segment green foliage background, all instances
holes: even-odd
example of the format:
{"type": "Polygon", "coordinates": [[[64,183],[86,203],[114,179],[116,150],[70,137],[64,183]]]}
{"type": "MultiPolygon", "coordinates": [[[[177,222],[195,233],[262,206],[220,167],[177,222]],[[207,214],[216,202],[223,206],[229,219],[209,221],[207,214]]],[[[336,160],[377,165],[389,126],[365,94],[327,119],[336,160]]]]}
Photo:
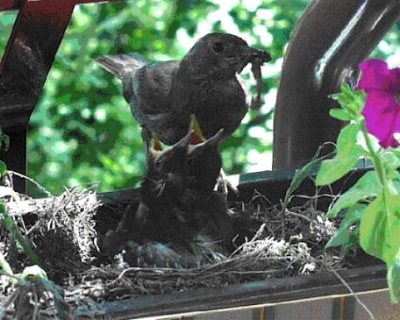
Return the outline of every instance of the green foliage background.
{"type": "MultiPolygon", "coordinates": [[[[53,193],[58,194],[66,186],[98,182],[100,192],[136,186],[144,171],[144,155],[139,126],[131,115],[128,106],[121,96],[121,85],[118,80],[98,66],[93,60],[98,55],[139,52],[150,60],[180,59],[199,37],[211,31],[223,31],[243,36],[252,46],[269,50],[274,60],[262,69],[266,88],[264,95],[264,104],[260,110],[250,112],[234,135],[222,144],[224,166],[228,173],[238,173],[266,168],[271,155],[273,107],[284,53],[291,34],[309,0],[237,0],[233,1],[217,0],[208,1],[192,0],[133,0],[108,4],[90,4],[77,6],[46,83],[44,90],[30,122],[28,168],[28,174],[53,193]]],[[[383,58],[392,57],[399,54],[400,32],[399,22],[377,48],[373,55],[383,58]]],[[[16,13],[0,13],[0,53],[4,50],[16,13]]],[[[254,90],[255,81],[247,71],[244,75],[254,90]]]]}

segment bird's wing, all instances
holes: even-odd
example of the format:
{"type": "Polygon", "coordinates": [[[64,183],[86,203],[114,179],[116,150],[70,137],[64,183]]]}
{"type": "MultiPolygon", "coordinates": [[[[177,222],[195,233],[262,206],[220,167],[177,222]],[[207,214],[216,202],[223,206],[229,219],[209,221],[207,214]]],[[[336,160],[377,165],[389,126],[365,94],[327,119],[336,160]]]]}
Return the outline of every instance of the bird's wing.
{"type": "Polygon", "coordinates": [[[178,61],[168,61],[159,63],[149,64],[137,71],[133,79],[132,86],[134,93],[131,98],[130,103],[131,110],[135,117],[142,125],[146,126],[149,130],[157,135],[163,143],[170,144],[174,143],[187,134],[189,127],[189,114],[184,113],[179,114],[174,110],[175,104],[170,92],[179,63],[178,61]]]}
{"type": "Polygon", "coordinates": [[[140,68],[149,63],[148,61],[138,53],[128,53],[130,54],[108,55],[99,57],[94,60],[108,71],[112,73],[116,76],[123,81],[128,77],[132,77],[135,72],[140,68]]]}
{"type": "Polygon", "coordinates": [[[133,90],[141,109],[142,113],[147,114],[152,114],[167,113],[171,111],[170,91],[179,63],[178,61],[166,61],[168,62],[155,63],[149,64],[140,69],[134,76],[132,86],[133,84],[133,90]]]}
{"type": "Polygon", "coordinates": [[[96,62],[100,64],[102,67],[116,76],[122,81],[123,85],[123,89],[125,100],[129,101],[132,95],[132,80],[137,71],[149,63],[138,53],[128,53],[130,54],[109,55],[96,58],[96,62]]]}

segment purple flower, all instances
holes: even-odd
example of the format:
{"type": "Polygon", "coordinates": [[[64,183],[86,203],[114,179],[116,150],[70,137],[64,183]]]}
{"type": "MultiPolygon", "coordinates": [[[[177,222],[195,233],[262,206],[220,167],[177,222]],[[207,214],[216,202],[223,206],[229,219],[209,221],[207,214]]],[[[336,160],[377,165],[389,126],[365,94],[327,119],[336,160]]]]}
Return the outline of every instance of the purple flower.
{"type": "Polygon", "coordinates": [[[360,66],[362,73],[362,77],[356,89],[362,89],[367,93],[366,103],[362,113],[366,120],[366,127],[369,132],[378,138],[380,145],[385,148],[392,147],[396,147],[400,145],[398,141],[394,138],[394,133],[400,133],[400,105],[398,101],[398,96],[400,92],[400,68],[389,69],[387,63],[381,60],[375,59],[363,61],[360,66]]]}

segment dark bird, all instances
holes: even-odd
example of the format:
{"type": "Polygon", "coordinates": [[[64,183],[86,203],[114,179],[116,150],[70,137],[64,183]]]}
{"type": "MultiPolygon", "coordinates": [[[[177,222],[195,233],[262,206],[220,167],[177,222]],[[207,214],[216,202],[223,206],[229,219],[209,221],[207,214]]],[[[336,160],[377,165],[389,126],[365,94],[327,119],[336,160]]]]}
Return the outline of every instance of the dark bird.
{"type": "MultiPolygon", "coordinates": [[[[121,221],[117,231],[128,230],[133,226],[143,228],[142,237],[149,239],[161,241],[168,241],[171,239],[161,237],[164,233],[161,229],[173,224],[174,220],[171,216],[172,209],[179,201],[184,191],[188,172],[188,165],[187,156],[189,144],[193,133],[190,130],[184,137],[171,147],[163,151],[153,149],[154,143],[150,143],[147,147],[147,154],[146,171],[141,183],[140,194],[140,201],[137,209],[134,204],[128,207],[121,221]]],[[[175,228],[179,226],[175,225],[175,228]]]]}
{"type": "Polygon", "coordinates": [[[143,137],[147,142],[154,133],[164,144],[171,145],[177,142],[188,132],[190,124],[190,115],[194,113],[206,140],[215,135],[220,129],[224,129],[224,137],[230,136],[239,125],[247,111],[251,100],[244,82],[238,75],[248,63],[255,61],[259,64],[270,61],[271,57],[266,51],[262,51],[249,47],[244,40],[231,34],[211,33],[199,39],[181,61],[170,61],[155,63],[149,63],[136,53],[111,56],[104,56],[96,59],[99,64],[122,80],[124,97],[130,105],[132,113],[143,128],[143,137]]]}
{"type": "Polygon", "coordinates": [[[111,256],[121,251],[124,259],[130,266],[151,267],[168,267],[181,268],[196,267],[205,263],[220,261],[231,251],[230,245],[233,236],[232,231],[232,222],[227,213],[227,206],[225,197],[220,193],[213,190],[220,173],[221,165],[221,158],[218,147],[223,135],[223,128],[217,134],[206,141],[194,146],[188,144],[191,139],[191,132],[171,147],[163,151],[152,150],[153,143],[148,144],[149,152],[147,167],[140,191],[140,202],[132,204],[125,213],[117,229],[108,232],[105,243],[111,256]]]}
{"type": "Polygon", "coordinates": [[[168,245],[154,241],[150,241],[140,244],[131,240],[126,243],[123,255],[124,262],[128,263],[129,266],[147,268],[173,268],[178,269],[190,267],[190,262],[183,256],[168,245]]]}
{"type": "Polygon", "coordinates": [[[222,165],[222,159],[219,150],[219,145],[223,137],[224,129],[220,129],[214,136],[199,144],[189,146],[189,151],[187,156],[188,170],[186,181],[187,188],[192,189],[204,194],[211,193],[214,189],[220,176],[222,165]]]}
{"type": "Polygon", "coordinates": [[[221,247],[229,251],[231,247],[233,235],[233,229],[232,220],[228,213],[228,207],[225,194],[214,190],[219,179],[222,165],[222,161],[219,149],[219,145],[223,137],[223,129],[220,129],[214,136],[203,142],[194,146],[190,146],[188,156],[188,174],[186,180],[186,187],[180,199],[179,206],[182,212],[185,212],[188,217],[187,224],[206,235],[221,247]]]}
{"type": "Polygon", "coordinates": [[[189,132],[184,137],[171,147],[162,151],[152,149],[153,143],[147,144],[147,154],[148,152],[146,171],[142,181],[140,192],[139,201],[132,202],[127,208],[116,230],[110,230],[107,234],[102,242],[102,250],[112,256],[119,252],[127,249],[128,242],[135,248],[134,252],[142,252],[138,248],[144,245],[148,242],[161,242],[165,243],[174,242],[182,242],[186,231],[178,217],[174,216],[174,208],[178,202],[184,191],[186,178],[188,173],[187,153],[190,140],[193,132],[189,132]]]}

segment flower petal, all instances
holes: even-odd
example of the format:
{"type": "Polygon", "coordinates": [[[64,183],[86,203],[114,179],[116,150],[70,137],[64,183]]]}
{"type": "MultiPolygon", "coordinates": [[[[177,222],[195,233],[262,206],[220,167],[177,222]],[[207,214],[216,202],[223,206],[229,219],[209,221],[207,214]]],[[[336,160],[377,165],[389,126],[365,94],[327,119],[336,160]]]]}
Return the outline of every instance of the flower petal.
{"type": "Polygon", "coordinates": [[[377,137],[382,147],[386,148],[399,146],[399,144],[394,137],[394,133],[400,133],[400,106],[397,102],[395,96],[390,94],[379,92],[372,92],[367,95],[366,104],[362,112],[366,120],[366,127],[368,131],[376,137],[377,137]]]}
{"type": "Polygon", "coordinates": [[[400,87],[400,83],[399,68],[393,69],[394,70],[389,69],[386,62],[378,59],[371,59],[367,60],[360,64],[360,68],[362,71],[362,76],[356,89],[363,89],[368,93],[374,91],[378,91],[390,93],[396,95],[400,87]]]}

